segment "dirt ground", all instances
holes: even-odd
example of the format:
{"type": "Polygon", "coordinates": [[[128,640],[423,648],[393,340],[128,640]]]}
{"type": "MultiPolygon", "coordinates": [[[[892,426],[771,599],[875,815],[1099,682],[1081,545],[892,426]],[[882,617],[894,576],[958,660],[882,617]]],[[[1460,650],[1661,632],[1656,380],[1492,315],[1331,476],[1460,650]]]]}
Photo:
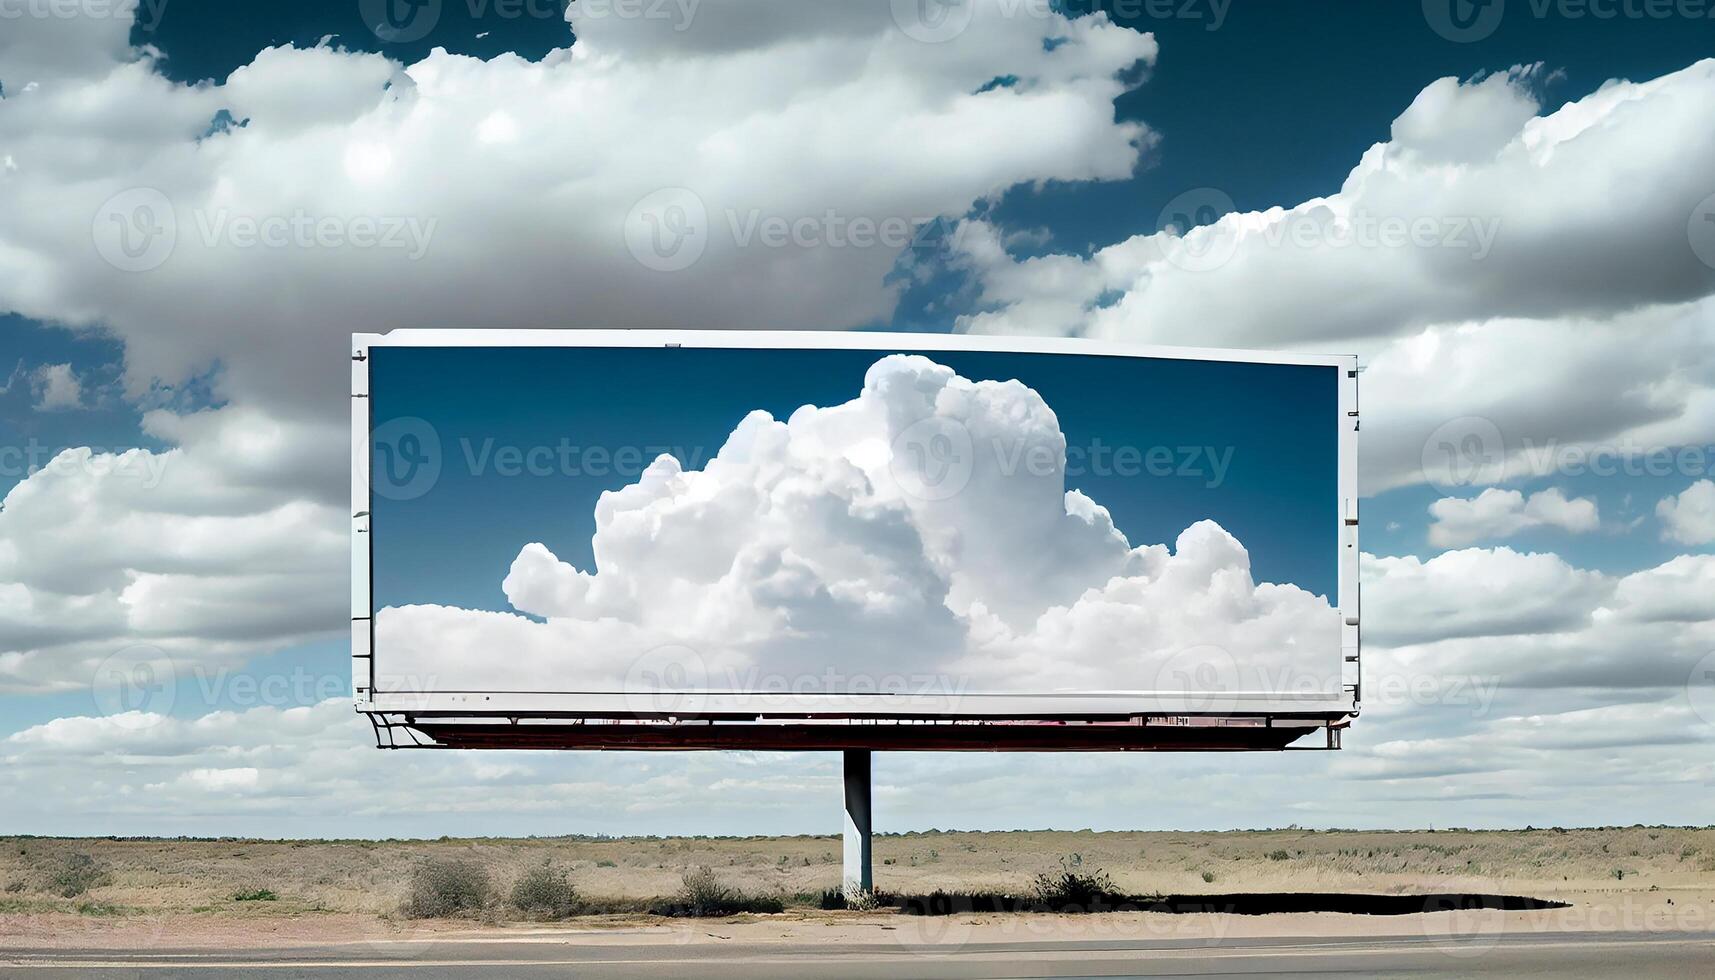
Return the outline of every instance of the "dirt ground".
{"type": "Polygon", "coordinates": [[[1634,828],[1575,830],[1388,832],[1357,831],[920,833],[878,836],[875,842],[876,888],[898,894],[950,890],[1026,891],[1034,875],[1066,865],[1107,872],[1120,890],[1136,893],[1340,891],[1371,893],[1484,892],[1563,900],[1572,908],[1537,912],[1388,917],[1312,914],[1249,916],[1118,913],[1096,916],[959,915],[936,919],[880,913],[821,912],[814,897],[839,882],[839,840],[828,837],[341,841],[153,840],[0,838],[0,947],[59,945],[218,945],[241,936],[246,943],[360,942],[390,944],[503,936],[610,942],[691,942],[798,937],[989,941],[1106,929],[1116,934],[1184,938],[1254,935],[1392,935],[1449,929],[1715,931],[1715,828],[1634,828]],[[685,871],[708,865],[729,887],[782,899],[786,912],[718,920],[666,920],[640,914],[588,916],[549,925],[521,922],[501,904],[479,921],[431,922],[399,917],[413,867],[434,859],[479,864],[502,896],[521,872],[547,858],[565,869],[581,896],[641,900],[674,895],[685,871]]]}

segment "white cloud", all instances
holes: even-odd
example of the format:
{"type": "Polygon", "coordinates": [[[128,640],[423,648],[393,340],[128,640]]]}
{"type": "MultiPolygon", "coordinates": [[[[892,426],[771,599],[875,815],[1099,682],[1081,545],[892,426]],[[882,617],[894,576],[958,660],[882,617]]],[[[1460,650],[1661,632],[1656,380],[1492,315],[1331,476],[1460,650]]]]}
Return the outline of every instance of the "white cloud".
{"type": "Polygon", "coordinates": [[[64,689],[88,686],[97,663],[124,648],[146,643],[189,665],[230,663],[248,655],[340,631],[347,618],[347,531],[343,507],[306,494],[306,484],[321,483],[320,462],[298,465],[349,438],[342,428],[282,425],[242,409],[228,408],[186,415],[152,412],[144,425],[157,438],[185,444],[160,452],[136,449],[117,454],[68,449],[9,490],[0,512],[0,690],[64,689]]]}
{"type": "Polygon", "coordinates": [[[1715,645],[1715,605],[1707,600],[1715,591],[1715,556],[1681,555],[1658,566],[1618,577],[1576,568],[1554,554],[1526,554],[1500,547],[1447,552],[1430,559],[1365,556],[1363,571],[1366,672],[1494,678],[1496,683],[1513,688],[1685,688],[1694,664],[1715,645]]]}
{"type": "Polygon", "coordinates": [[[413,66],[330,48],[268,48],[219,84],[172,85],[149,58],[75,26],[33,21],[36,43],[80,48],[81,57],[51,64],[22,43],[0,47],[0,139],[17,165],[0,179],[0,209],[12,217],[0,233],[0,306],[40,319],[105,326],[124,340],[132,392],[219,366],[220,393],[274,411],[330,419],[343,409],[344,376],[334,369],[351,331],[437,324],[848,328],[887,317],[900,287],[884,280],[904,249],[900,241],[867,246],[862,224],[955,217],[1021,183],[1127,178],[1153,136],[1138,123],[1116,121],[1113,103],[1157,53],[1154,39],[1095,17],[1009,17],[1001,0],[978,0],[970,26],[947,44],[919,44],[896,25],[885,3],[748,1],[703,7],[688,28],[570,11],[578,42],[533,63],[508,54],[486,62],[437,51],[413,66]],[[627,229],[648,243],[653,217],[701,237],[701,260],[677,273],[648,268],[628,249],[627,229]],[[662,205],[696,202],[691,211],[633,213],[633,204],[664,188],[688,188],[662,205]],[[758,222],[787,222],[811,244],[774,247],[758,222]],[[248,124],[204,138],[220,109],[248,124]],[[360,245],[395,230],[399,248],[360,245]],[[1000,75],[1017,83],[978,91],[1000,75]]]}
{"type": "Polygon", "coordinates": [[[129,18],[29,18],[9,24],[0,43],[0,134],[8,164],[0,176],[0,308],[43,320],[106,329],[124,342],[128,392],[138,397],[211,372],[220,411],[148,415],[145,429],[174,449],[113,454],[73,450],[13,490],[0,523],[0,686],[21,690],[83,685],[93,661],[128,643],[155,643],[176,657],[219,662],[336,630],[345,624],[346,342],[352,330],[451,324],[849,327],[886,316],[899,287],[885,282],[900,246],[856,247],[851,222],[954,217],[1022,182],[1125,178],[1153,137],[1141,124],[1116,122],[1112,103],[1155,56],[1154,40],[1096,17],[1009,18],[987,0],[956,42],[922,45],[900,30],[885,6],[755,0],[703,10],[686,31],[655,37],[657,25],[571,13],[579,41],[534,63],[507,54],[487,62],[437,51],[413,66],[331,48],[269,48],[221,82],[182,86],[166,79],[150,52],[128,47],[129,18]],[[669,274],[644,266],[626,245],[634,201],[671,186],[691,188],[709,212],[707,248],[695,267],[669,274]],[[841,223],[810,247],[739,246],[731,224],[822,217],[841,223]],[[397,229],[408,248],[363,247],[397,229]],[[221,110],[245,124],[210,133],[221,110]],[[1001,74],[1018,84],[978,93],[1001,74]]]}
{"type": "Polygon", "coordinates": [[[658,646],[677,645],[695,649],[713,688],[763,689],[784,679],[802,690],[853,690],[852,681],[827,680],[824,669],[869,680],[896,675],[948,679],[936,693],[1180,689],[1189,673],[1227,690],[1336,690],[1340,676],[1339,621],[1325,599],[1288,584],[1255,584],[1245,548],[1211,520],[1188,527],[1174,544],[1133,548],[1099,503],[1065,486],[1065,440],[1050,406],[1020,382],[969,381],[922,356],[892,355],[870,367],[859,395],[842,405],[799,408],[786,422],[753,411],[703,470],[684,471],[670,455],[659,458],[634,485],[603,494],[595,511],[594,571],[575,569],[538,544],[524,546],[503,586],[514,608],[546,619],[434,606],[391,607],[378,613],[377,642],[383,690],[412,676],[454,690],[621,690],[631,666],[658,646]],[[920,448],[948,439],[954,464],[920,448]],[[471,658],[471,650],[507,650],[505,658],[471,658]]]}
{"type": "Polygon", "coordinates": [[[1704,479],[1696,482],[1676,496],[1669,495],[1657,503],[1656,514],[1663,526],[1663,539],[1690,546],[1705,545],[1715,541],[1715,481],[1704,479]]]}
{"type": "Polygon", "coordinates": [[[1480,541],[1509,537],[1534,528],[1553,527],[1572,533],[1588,533],[1599,527],[1597,502],[1588,498],[1567,498],[1559,488],[1551,488],[1525,496],[1521,491],[1489,488],[1474,498],[1447,497],[1434,502],[1428,509],[1433,519],[1428,535],[1431,545],[1443,548],[1458,547],[1480,541]]]}
{"type": "MultiPolygon", "coordinates": [[[[1715,417],[1715,300],[1715,268],[1697,252],[1702,230],[1691,218],[1714,187],[1715,135],[1698,108],[1715,98],[1715,60],[1647,82],[1617,82],[1539,117],[1529,69],[1464,83],[1445,78],[1427,87],[1395,123],[1392,140],[1369,148],[1336,194],[1269,211],[1231,214],[1187,233],[1147,233],[1082,256],[1053,254],[1015,262],[992,230],[979,225],[961,239],[964,265],[977,277],[983,311],[961,321],[975,332],[1053,333],[1202,346],[1333,349],[1366,357],[1364,482],[1367,493],[1426,480],[1458,486],[1491,484],[1528,470],[1531,449],[1602,446],[1623,454],[1660,446],[1698,445],[1715,417]],[[1479,448],[1498,462],[1463,480],[1440,477],[1432,460],[1439,428],[1463,418],[1486,442],[1479,448]]],[[[1221,206],[1220,194],[1193,192],[1165,215],[1221,206]]]]}
{"type": "Polygon", "coordinates": [[[1403,646],[1454,637],[1500,636],[1557,632],[1586,626],[1596,601],[1608,595],[1613,585],[1598,573],[1575,568],[1555,554],[1521,553],[1505,547],[1447,552],[1426,561],[1413,556],[1393,557],[1365,556],[1362,564],[1365,640],[1384,646],[1403,646]]]}
{"type": "Polygon", "coordinates": [[[50,411],[79,408],[82,404],[84,392],[80,380],[69,363],[41,365],[32,375],[36,393],[35,409],[39,411],[50,411]]]}

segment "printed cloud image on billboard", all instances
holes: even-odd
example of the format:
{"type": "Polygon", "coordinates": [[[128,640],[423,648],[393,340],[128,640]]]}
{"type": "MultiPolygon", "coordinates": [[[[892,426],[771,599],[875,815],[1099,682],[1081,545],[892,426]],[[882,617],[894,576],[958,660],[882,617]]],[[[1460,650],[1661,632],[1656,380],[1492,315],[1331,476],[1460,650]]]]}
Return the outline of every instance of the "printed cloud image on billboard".
{"type": "Polygon", "coordinates": [[[899,699],[949,712],[1102,710],[1237,709],[1249,698],[1276,704],[1339,702],[1348,647],[1341,607],[1344,365],[1336,359],[1271,362],[964,348],[954,346],[828,347],[798,335],[782,346],[596,345],[377,343],[367,349],[373,695],[459,696],[467,704],[551,695],[572,706],[689,711],[770,703],[832,708],[899,699]]]}

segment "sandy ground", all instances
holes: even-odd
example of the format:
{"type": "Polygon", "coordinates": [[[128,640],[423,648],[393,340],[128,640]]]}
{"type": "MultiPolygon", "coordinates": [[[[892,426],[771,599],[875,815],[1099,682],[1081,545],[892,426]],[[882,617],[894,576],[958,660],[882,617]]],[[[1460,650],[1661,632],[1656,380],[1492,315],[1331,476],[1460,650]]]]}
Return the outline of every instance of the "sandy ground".
{"type": "Polygon", "coordinates": [[[0,839],[0,948],[170,948],[368,944],[395,952],[428,942],[545,941],[605,944],[839,941],[953,944],[1089,938],[1219,941],[1228,937],[1371,936],[1477,937],[1522,932],[1707,932],[1715,930],[1715,829],[1638,828],[1489,832],[1005,833],[929,833],[879,837],[875,844],[877,887],[899,893],[947,889],[1026,889],[1033,874],[1068,864],[1107,871],[1120,888],[1137,892],[1346,891],[1372,893],[1485,892],[1559,899],[1571,908],[1530,912],[1454,912],[1407,916],[1162,914],[905,916],[894,913],[831,913],[792,905],[838,882],[838,842],[832,838],[457,840],[426,842],[313,842],[0,839]],[[787,912],[716,920],[667,920],[641,915],[591,916],[548,925],[512,922],[502,907],[481,922],[407,920],[396,915],[414,865],[427,860],[452,859],[480,863],[502,894],[516,874],[546,858],[567,869],[581,894],[639,899],[674,894],[685,870],[707,865],[734,887],[786,900],[787,912]],[[68,864],[84,867],[88,889],[73,898],[58,894],[68,864]],[[237,901],[234,896],[261,887],[276,894],[272,901],[237,901]]]}

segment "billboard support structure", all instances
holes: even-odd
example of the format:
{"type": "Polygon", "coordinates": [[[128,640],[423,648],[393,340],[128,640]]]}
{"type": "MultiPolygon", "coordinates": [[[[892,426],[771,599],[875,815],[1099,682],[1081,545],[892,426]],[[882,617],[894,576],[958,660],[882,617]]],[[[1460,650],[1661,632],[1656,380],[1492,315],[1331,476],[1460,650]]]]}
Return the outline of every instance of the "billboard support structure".
{"type": "Polygon", "coordinates": [[[867,750],[848,750],[843,753],[844,817],[842,892],[847,901],[860,900],[873,892],[872,850],[872,753],[867,750]]]}

